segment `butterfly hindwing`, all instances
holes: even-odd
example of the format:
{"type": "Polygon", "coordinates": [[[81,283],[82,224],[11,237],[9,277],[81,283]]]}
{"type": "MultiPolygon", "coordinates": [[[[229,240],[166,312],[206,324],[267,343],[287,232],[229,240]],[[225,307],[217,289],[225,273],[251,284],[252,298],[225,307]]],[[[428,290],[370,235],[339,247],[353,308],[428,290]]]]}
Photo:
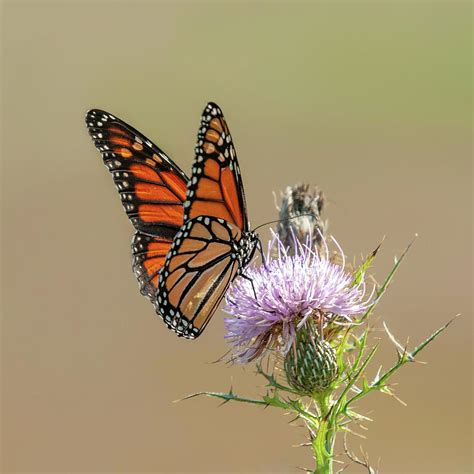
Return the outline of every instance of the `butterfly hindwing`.
{"type": "Polygon", "coordinates": [[[137,231],[134,236],[132,242],[132,253],[133,257],[132,266],[133,271],[139,283],[141,293],[148,298],[154,303],[156,299],[156,295],[160,273],[173,240],[165,237],[156,237],[147,235],[137,231]]]}
{"type": "Polygon", "coordinates": [[[196,156],[191,179],[188,185],[187,198],[185,205],[185,221],[201,215],[211,216],[221,218],[243,230],[248,230],[248,222],[243,187],[235,150],[230,132],[226,121],[220,108],[215,103],[209,103],[203,111],[196,147],[196,156]]]}
{"type": "Polygon", "coordinates": [[[238,271],[239,265],[234,243],[240,239],[241,233],[237,226],[218,218],[206,216],[199,216],[187,222],[176,236],[163,268],[158,290],[157,310],[169,328],[173,330],[179,335],[189,338],[195,338],[199,336],[216,310],[226,290],[238,271]]]}

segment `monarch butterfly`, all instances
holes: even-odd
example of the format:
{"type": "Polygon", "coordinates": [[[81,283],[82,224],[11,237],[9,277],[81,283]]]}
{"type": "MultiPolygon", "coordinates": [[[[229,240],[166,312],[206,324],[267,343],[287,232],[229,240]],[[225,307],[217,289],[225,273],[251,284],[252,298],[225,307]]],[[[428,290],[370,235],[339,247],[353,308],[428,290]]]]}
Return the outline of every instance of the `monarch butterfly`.
{"type": "Polygon", "coordinates": [[[151,300],[166,326],[185,338],[194,339],[200,335],[213,315],[232,280],[241,274],[252,258],[259,242],[258,236],[250,229],[241,177],[236,154],[229,129],[221,110],[215,103],[208,103],[203,112],[195,151],[196,155],[190,179],[160,148],[128,124],[107,112],[95,108],[86,114],[86,123],[90,134],[112,176],[121,197],[123,206],[136,231],[132,241],[132,268],[139,282],[140,292],[151,300]]]}

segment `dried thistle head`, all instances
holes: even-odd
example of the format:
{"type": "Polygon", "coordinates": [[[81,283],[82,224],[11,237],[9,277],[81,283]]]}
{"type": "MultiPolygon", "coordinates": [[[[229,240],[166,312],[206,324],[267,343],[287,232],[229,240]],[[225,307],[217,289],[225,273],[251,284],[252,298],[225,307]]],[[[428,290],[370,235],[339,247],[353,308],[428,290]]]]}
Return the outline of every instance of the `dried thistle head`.
{"type": "Polygon", "coordinates": [[[322,192],[316,186],[312,187],[305,184],[301,184],[293,186],[288,186],[281,195],[281,204],[279,208],[279,217],[280,221],[277,230],[281,241],[286,248],[293,249],[295,238],[300,242],[306,242],[307,236],[311,235],[311,247],[315,245],[320,246],[326,229],[326,223],[322,221],[321,214],[325,200],[322,192]]]}

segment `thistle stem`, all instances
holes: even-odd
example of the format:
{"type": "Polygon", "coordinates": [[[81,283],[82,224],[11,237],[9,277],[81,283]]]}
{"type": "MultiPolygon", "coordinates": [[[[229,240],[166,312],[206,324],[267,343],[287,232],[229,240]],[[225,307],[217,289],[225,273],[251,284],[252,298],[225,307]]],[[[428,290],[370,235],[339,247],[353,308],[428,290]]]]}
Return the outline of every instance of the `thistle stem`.
{"type": "Polygon", "coordinates": [[[333,474],[333,454],[336,430],[336,426],[329,415],[332,403],[331,391],[317,394],[315,394],[314,399],[318,407],[320,415],[320,423],[316,436],[313,440],[312,445],[316,462],[316,468],[313,472],[313,474],[333,474]]]}

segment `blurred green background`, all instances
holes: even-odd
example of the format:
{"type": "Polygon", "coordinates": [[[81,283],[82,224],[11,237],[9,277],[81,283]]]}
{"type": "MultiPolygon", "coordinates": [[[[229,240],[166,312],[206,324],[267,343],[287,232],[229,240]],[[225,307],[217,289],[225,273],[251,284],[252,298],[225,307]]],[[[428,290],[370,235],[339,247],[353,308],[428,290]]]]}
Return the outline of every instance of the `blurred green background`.
{"type": "MultiPolygon", "coordinates": [[[[297,472],[297,466],[313,466],[310,451],[292,446],[305,441],[304,429],[287,425],[290,419],[275,411],[230,404],[218,409],[215,400],[196,399],[176,404],[170,402],[198,389],[226,390],[232,381],[234,390],[248,395],[260,390],[252,370],[212,363],[226,351],[222,312],[218,312],[204,336],[193,344],[177,338],[155,317],[153,307],[139,295],[130,264],[131,227],[125,217],[110,178],[86,132],[83,120],[87,108],[101,107],[131,123],[166,150],[184,170],[190,171],[200,112],[209,99],[219,103],[230,124],[240,162],[253,226],[277,217],[272,194],[300,181],[319,185],[329,198],[326,213],[331,230],[350,257],[368,253],[387,235],[374,271],[380,280],[416,232],[420,236],[377,314],[401,340],[414,344],[459,312],[464,316],[422,354],[429,365],[410,365],[397,376],[398,395],[409,404],[407,408],[377,393],[359,408],[374,418],[365,440],[350,438],[354,451],[362,443],[374,464],[381,457],[381,473],[472,473],[472,294],[471,53],[472,5],[470,1],[272,2],[2,2],[3,219],[2,472],[297,472]]],[[[386,365],[396,357],[392,346],[380,332],[384,349],[379,360],[386,365]]],[[[365,472],[353,465],[345,472],[365,472]]]]}

